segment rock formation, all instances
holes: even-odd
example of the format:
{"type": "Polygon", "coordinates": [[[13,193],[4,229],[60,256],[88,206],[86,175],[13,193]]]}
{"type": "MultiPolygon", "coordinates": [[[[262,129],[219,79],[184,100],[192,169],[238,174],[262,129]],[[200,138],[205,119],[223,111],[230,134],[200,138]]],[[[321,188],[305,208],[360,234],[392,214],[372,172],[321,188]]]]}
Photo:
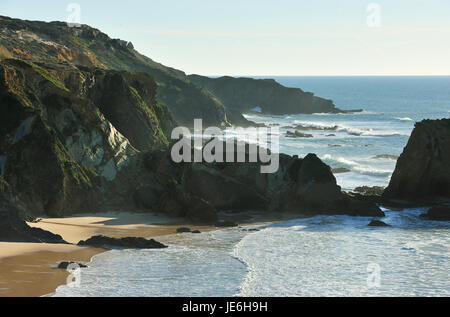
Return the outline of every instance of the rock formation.
{"type": "Polygon", "coordinates": [[[166,108],[155,101],[156,85],[149,75],[96,70],[75,70],[65,67],[39,66],[30,62],[15,60],[5,60],[0,63],[0,153],[5,159],[1,169],[5,179],[14,189],[25,204],[37,215],[47,214],[52,216],[98,209],[104,202],[105,198],[103,194],[120,172],[136,155],[141,150],[167,146],[168,142],[166,135],[172,126],[173,122],[166,108]]]}
{"type": "Polygon", "coordinates": [[[435,204],[450,201],[450,119],[444,119],[440,120],[425,120],[416,124],[415,128],[407,145],[399,159],[394,173],[388,187],[383,194],[383,199],[387,201],[404,202],[419,205],[435,204]]]}
{"type": "Polygon", "coordinates": [[[102,248],[106,248],[115,247],[131,249],[157,249],[166,248],[168,247],[152,239],[149,240],[144,238],[129,237],[117,239],[104,236],[95,236],[85,241],[81,241],[77,244],[80,246],[88,246],[102,248]]]}
{"type": "Polygon", "coordinates": [[[57,269],[63,269],[67,270],[70,266],[81,268],[87,268],[88,266],[82,263],[72,262],[61,262],[57,267],[57,269]]]}
{"type": "Polygon", "coordinates": [[[21,242],[42,243],[63,244],[67,243],[59,236],[38,228],[32,228],[22,219],[24,216],[19,210],[14,202],[16,200],[11,192],[8,184],[0,177],[0,242],[21,242]]]}
{"type": "Polygon", "coordinates": [[[368,226],[373,227],[388,227],[391,226],[387,224],[382,221],[378,220],[372,220],[369,224],[368,226]]]}
{"type": "Polygon", "coordinates": [[[256,107],[260,109],[262,114],[271,114],[278,115],[304,113],[308,114],[317,113],[342,113],[346,112],[335,107],[332,101],[317,97],[311,93],[302,91],[301,89],[284,87],[272,79],[267,79],[259,80],[248,78],[235,78],[231,77],[211,78],[196,75],[192,75],[187,77],[193,82],[207,89],[225,105],[228,114],[232,114],[231,109],[245,113],[256,107]]]}
{"type": "Polygon", "coordinates": [[[445,221],[450,221],[450,207],[448,206],[435,206],[437,207],[433,207],[420,217],[428,220],[445,221]]]}

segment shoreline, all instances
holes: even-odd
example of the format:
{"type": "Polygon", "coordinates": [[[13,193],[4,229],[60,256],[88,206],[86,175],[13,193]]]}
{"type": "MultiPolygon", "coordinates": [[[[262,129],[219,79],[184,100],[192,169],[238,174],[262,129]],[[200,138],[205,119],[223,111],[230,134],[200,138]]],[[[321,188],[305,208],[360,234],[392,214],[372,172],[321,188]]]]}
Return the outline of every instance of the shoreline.
{"type": "MultiPolygon", "coordinates": [[[[202,226],[192,225],[183,219],[175,219],[146,213],[110,212],[111,213],[84,214],[66,218],[45,218],[37,223],[28,223],[33,227],[37,227],[60,235],[72,245],[60,245],[37,243],[20,243],[0,242],[0,297],[40,297],[53,295],[59,286],[66,284],[69,274],[66,270],[54,268],[62,261],[77,262],[88,264],[95,255],[110,251],[107,249],[75,246],[79,241],[87,239],[95,235],[106,235],[114,238],[131,237],[156,238],[166,236],[176,236],[176,230],[181,227],[188,227],[193,230],[204,232],[226,229],[208,225],[202,226]]],[[[225,214],[221,215],[226,219],[244,225],[263,225],[303,218],[302,215],[271,213],[262,215],[258,213],[244,212],[246,213],[225,214]]]]}
{"type": "Polygon", "coordinates": [[[89,263],[94,256],[109,251],[108,249],[75,246],[79,241],[87,239],[95,235],[104,235],[116,238],[127,237],[142,237],[147,239],[176,234],[176,228],[185,227],[204,232],[218,229],[211,226],[195,226],[187,224],[179,219],[171,219],[151,214],[125,213],[102,213],[98,214],[87,214],[66,218],[60,218],[44,219],[38,223],[29,223],[30,226],[40,228],[62,236],[68,242],[72,245],[57,244],[0,242],[0,297],[39,297],[52,295],[58,287],[65,284],[69,275],[66,270],[54,268],[62,261],[89,263]]]}

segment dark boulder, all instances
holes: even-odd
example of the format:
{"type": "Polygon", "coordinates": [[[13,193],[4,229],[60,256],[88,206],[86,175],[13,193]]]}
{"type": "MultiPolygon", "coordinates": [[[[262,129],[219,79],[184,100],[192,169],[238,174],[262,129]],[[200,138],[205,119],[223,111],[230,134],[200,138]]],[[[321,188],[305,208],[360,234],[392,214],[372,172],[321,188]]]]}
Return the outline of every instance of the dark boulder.
{"type": "Polygon", "coordinates": [[[379,220],[372,220],[368,226],[375,227],[388,227],[391,226],[379,220]]]}
{"type": "Polygon", "coordinates": [[[292,138],[313,138],[313,135],[311,134],[307,134],[297,131],[294,132],[288,131],[286,134],[287,137],[292,138]]]}
{"type": "Polygon", "coordinates": [[[251,228],[253,229],[248,229],[242,228],[241,231],[243,232],[247,232],[252,233],[261,231],[259,230],[261,229],[251,228]]]}
{"type": "Polygon", "coordinates": [[[419,205],[433,204],[444,201],[450,201],[450,119],[443,119],[441,120],[425,120],[416,124],[408,143],[398,161],[395,171],[392,176],[390,183],[383,195],[383,199],[387,201],[402,201],[419,205]]]}
{"type": "Polygon", "coordinates": [[[129,237],[117,239],[104,236],[95,236],[85,241],[81,241],[77,244],[80,246],[87,246],[103,248],[115,247],[133,249],[156,249],[167,248],[167,246],[152,239],[148,240],[144,238],[129,237]]]}
{"type": "Polygon", "coordinates": [[[190,233],[193,231],[189,228],[181,227],[183,228],[179,228],[175,231],[178,233],[190,233]]]}
{"type": "Polygon", "coordinates": [[[68,269],[68,267],[72,265],[76,267],[77,265],[80,268],[87,268],[88,266],[84,264],[75,262],[62,262],[56,267],[59,269],[68,269]]]}
{"type": "Polygon", "coordinates": [[[370,187],[368,186],[362,186],[354,189],[355,192],[363,195],[374,196],[381,196],[383,193],[385,189],[385,187],[377,186],[370,187]]]}
{"type": "Polygon", "coordinates": [[[364,216],[383,217],[384,214],[377,205],[372,202],[362,201],[354,198],[342,192],[340,187],[337,184],[336,179],[332,172],[330,167],[324,163],[314,154],[309,154],[303,160],[294,158],[286,167],[286,175],[283,183],[280,188],[280,209],[288,211],[299,212],[310,214],[344,214],[354,216],[364,216]]]}
{"type": "Polygon", "coordinates": [[[450,207],[448,206],[439,206],[431,208],[426,214],[421,215],[421,218],[429,220],[444,221],[450,221],[450,207]]]}

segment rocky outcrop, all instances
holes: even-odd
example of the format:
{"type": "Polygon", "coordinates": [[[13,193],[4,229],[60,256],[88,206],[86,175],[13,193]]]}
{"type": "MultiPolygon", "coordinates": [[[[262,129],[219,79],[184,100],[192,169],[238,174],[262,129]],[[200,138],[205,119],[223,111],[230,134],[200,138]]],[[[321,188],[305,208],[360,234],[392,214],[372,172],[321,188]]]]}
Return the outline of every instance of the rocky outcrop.
{"type": "Polygon", "coordinates": [[[182,233],[186,233],[199,234],[202,232],[198,230],[193,230],[189,228],[183,227],[181,228],[179,228],[175,231],[180,234],[182,233]]]}
{"type": "Polygon", "coordinates": [[[141,238],[129,237],[117,239],[104,236],[95,236],[85,241],[81,241],[77,244],[80,246],[88,246],[102,248],[109,248],[114,247],[132,249],[159,249],[166,248],[168,247],[158,242],[153,239],[147,240],[149,239],[141,238]]]}
{"type": "Polygon", "coordinates": [[[15,200],[14,196],[11,192],[8,184],[0,177],[0,242],[18,242],[41,243],[63,244],[68,243],[63,240],[61,236],[53,234],[47,231],[37,228],[32,228],[23,220],[23,216],[13,201],[15,200]]]}
{"type": "Polygon", "coordinates": [[[407,202],[411,204],[420,205],[434,204],[445,201],[450,201],[450,119],[444,119],[440,120],[426,120],[416,124],[415,128],[407,145],[399,159],[389,185],[383,194],[384,201],[403,202],[407,202]]]}
{"type": "Polygon", "coordinates": [[[190,233],[193,231],[189,228],[183,227],[179,228],[175,231],[178,233],[190,233]]]}
{"type": "Polygon", "coordinates": [[[420,217],[428,220],[445,221],[450,221],[450,207],[448,206],[435,206],[437,207],[433,207],[424,214],[420,217]]]}
{"type": "Polygon", "coordinates": [[[262,113],[278,115],[304,113],[308,114],[317,113],[342,113],[346,112],[335,107],[332,101],[317,97],[311,93],[302,91],[301,89],[284,87],[272,79],[267,79],[259,80],[248,78],[235,78],[231,77],[211,78],[196,75],[187,76],[193,82],[207,89],[223,103],[228,111],[237,110],[244,114],[257,107],[260,108],[262,113]]]}
{"type": "Polygon", "coordinates": [[[286,134],[287,137],[290,138],[313,138],[313,136],[312,134],[308,134],[302,133],[298,131],[293,132],[291,131],[287,131],[286,134]]]}
{"type": "Polygon", "coordinates": [[[387,224],[382,221],[378,220],[372,220],[369,224],[368,226],[373,227],[388,227],[391,226],[387,224]]]}
{"type": "Polygon", "coordinates": [[[74,262],[61,262],[57,267],[57,269],[64,269],[66,270],[71,267],[78,268],[87,268],[88,266],[82,263],[74,262]]]}
{"type": "Polygon", "coordinates": [[[138,152],[158,148],[167,148],[169,134],[174,124],[167,108],[156,101],[156,84],[150,75],[104,70],[73,69],[63,66],[40,66],[33,63],[16,60],[0,61],[0,139],[1,173],[18,194],[20,199],[37,215],[58,216],[91,210],[126,208],[130,200],[111,200],[113,183],[119,176],[123,168],[136,159],[138,152]]]}
{"type": "Polygon", "coordinates": [[[285,155],[280,155],[280,169],[275,174],[261,174],[261,163],[255,163],[233,163],[183,163],[177,164],[172,161],[168,152],[162,151],[146,152],[140,174],[136,176],[137,182],[143,184],[136,191],[134,197],[137,204],[161,213],[175,217],[185,217],[196,223],[202,223],[211,224],[218,223],[217,211],[255,211],[263,214],[269,212],[290,212],[300,214],[345,214],[349,215],[383,217],[383,212],[373,203],[358,200],[342,192],[336,181],[330,167],[325,164],[316,156],[312,154],[302,159],[285,155]]]}

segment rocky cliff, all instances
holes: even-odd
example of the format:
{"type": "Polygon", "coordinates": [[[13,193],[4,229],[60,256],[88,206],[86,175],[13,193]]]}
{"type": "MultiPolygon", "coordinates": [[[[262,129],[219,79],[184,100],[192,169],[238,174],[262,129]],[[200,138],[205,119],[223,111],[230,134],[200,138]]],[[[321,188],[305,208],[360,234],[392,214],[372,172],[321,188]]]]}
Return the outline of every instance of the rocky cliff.
{"type": "Polygon", "coordinates": [[[0,16],[0,59],[13,58],[25,60],[35,63],[44,63],[48,65],[59,65],[82,66],[89,68],[98,68],[106,70],[115,70],[146,73],[152,75],[158,86],[158,101],[168,106],[177,122],[184,125],[192,125],[195,118],[202,118],[207,125],[221,126],[228,125],[223,104],[208,91],[189,81],[183,72],[160,64],[138,53],[130,42],[111,38],[97,29],[84,25],[77,27],[68,27],[66,23],[60,22],[54,22],[48,23],[36,21],[26,21],[0,16]]]}
{"type": "Polygon", "coordinates": [[[23,202],[37,215],[46,213],[53,216],[96,209],[104,203],[104,193],[110,182],[114,181],[121,169],[132,161],[139,151],[167,146],[168,140],[166,134],[171,130],[173,122],[166,108],[156,102],[156,84],[148,74],[133,74],[116,71],[92,69],[75,69],[61,65],[37,65],[30,61],[12,60],[0,61],[0,141],[1,173],[23,202]]]}
{"type": "Polygon", "coordinates": [[[66,243],[61,236],[53,234],[42,229],[30,227],[23,219],[25,210],[19,210],[17,206],[20,206],[20,202],[18,202],[13,195],[8,185],[0,175],[0,241],[5,242],[24,242],[41,243],[64,244],[66,243]]]}
{"type": "Polygon", "coordinates": [[[396,168],[388,188],[384,191],[383,199],[390,201],[405,201],[412,204],[421,205],[434,204],[442,202],[450,202],[450,119],[443,119],[441,120],[427,120],[417,123],[409,141],[398,161],[396,168]]]}
{"type": "MultiPolygon", "coordinates": [[[[209,223],[217,219],[217,211],[258,211],[262,213],[273,212],[290,212],[296,214],[343,214],[357,216],[366,216],[381,217],[385,215],[374,203],[360,201],[343,193],[338,185],[330,167],[325,164],[315,155],[311,154],[304,158],[293,157],[286,155],[280,155],[280,168],[275,174],[260,174],[261,163],[188,163],[176,164],[171,160],[169,151],[159,151],[146,153],[141,174],[145,171],[151,175],[140,181],[141,187],[135,191],[135,200],[143,207],[169,215],[180,217],[187,217],[197,221],[209,223]]],[[[224,144],[224,154],[226,149],[224,144]]]]}
{"type": "Polygon", "coordinates": [[[329,167],[312,154],[303,159],[282,155],[279,172],[268,176],[260,173],[260,165],[253,163],[225,164],[175,164],[170,157],[169,137],[175,122],[185,114],[191,118],[207,113],[211,122],[228,124],[221,102],[209,92],[185,79],[183,73],[160,65],[139,55],[129,43],[111,39],[97,30],[84,26],[80,28],[68,28],[64,23],[48,23],[21,21],[0,17],[0,97],[0,177],[10,193],[3,206],[6,226],[27,229],[16,219],[45,215],[57,217],[86,212],[136,210],[152,211],[170,216],[185,217],[196,223],[216,223],[220,210],[233,210],[284,211],[314,214],[320,213],[377,216],[384,215],[375,204],[360,202],[342,193],[329,167]],[[161,98],[167,101],[174,97],[176,104],[160,104],[161,98]],[[189,108],[189,102],[197,104],[200,108],[189,108]],[[196,103],[204,97],[205,103],[196,103]]]}
{"type": "Polygon", "coordinates": [[[248,78],[235,78],[229,77],[211,78],[195,75],[187,76],[191,81],[200,85],[206,88],[220,100],[226,106],[227,112],[230,118],[234,118],[234,111],[245,113],[254,108],[259,107],[263,113],[268,114],[280,115],[302,113],[306,114],[319,113],[342,113],[346,112],[335,107],[332,101],[317,97],[313,94],[296,88],[288,88],[281,85],[274,80],[270,79],[259,80],[248,78]]]}

